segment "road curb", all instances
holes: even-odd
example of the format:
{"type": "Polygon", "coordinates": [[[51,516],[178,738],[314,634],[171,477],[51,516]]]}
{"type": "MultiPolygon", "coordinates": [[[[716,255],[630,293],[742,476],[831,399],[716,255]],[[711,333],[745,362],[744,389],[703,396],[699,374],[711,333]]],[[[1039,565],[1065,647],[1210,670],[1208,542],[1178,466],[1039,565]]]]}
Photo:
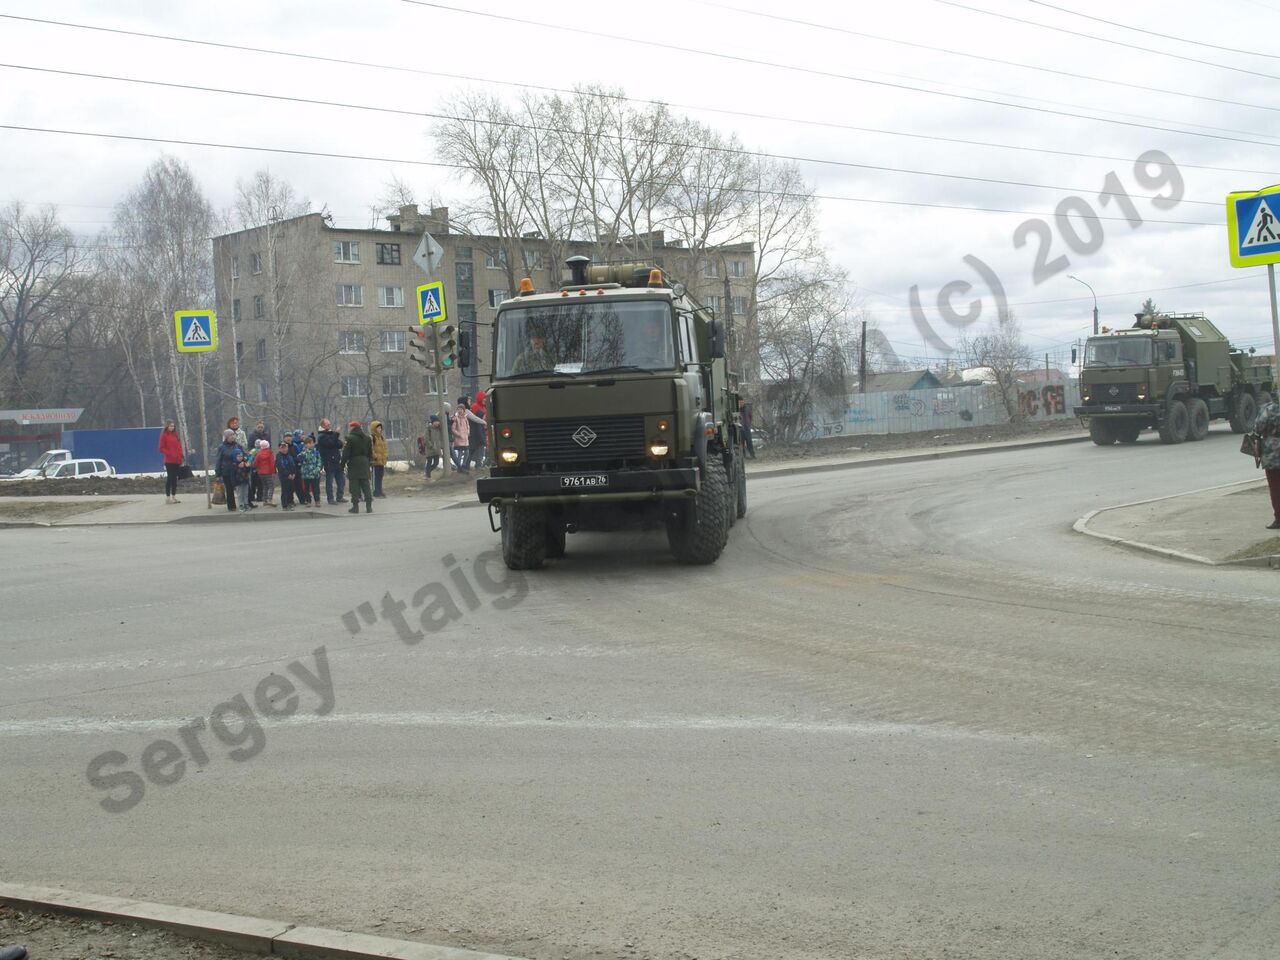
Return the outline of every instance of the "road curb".
{"type": "Polygon", "coordinates": [[[1098,515],[1115,510],[1185,497],[1217,490],[1260,483],[1255,479],[1224,484],[1121,504],[1104,507],[1091,511],[1074,522],[1072,528],[1075,532],[1131,549],[1184,561],[1219,567],[1248,567],[1275,568],[1280,557],[1268,556],[1235,560],[1215,560],[1190,553],[1104,533],[1090,529],[1088,524],[1098,515]]]}
{"type": "Polygon", "coordinates": [[[132,923],[165,930],[181,936],[260,954],[297,958],[301,960],[480,960],[515,960],[519,958],[370,935],[366,935],[264,919],[30,885],[0,882],[0,904],[17,908],[132,923]]]}
{"type": "Polygon", "coordinates": [[[1089,437],[1085,435],[1078,437],[1068,437],[949,450],[938,450],[928,453],[897,456],[870,457],[840,462],[772,468],[766,467],[747,471],[748,481],[753,477],[762,478],[828,472],[901,463],[914,463],[1009,451],[1035,447],[1054,446],[1089,441],[1089,437]]]}

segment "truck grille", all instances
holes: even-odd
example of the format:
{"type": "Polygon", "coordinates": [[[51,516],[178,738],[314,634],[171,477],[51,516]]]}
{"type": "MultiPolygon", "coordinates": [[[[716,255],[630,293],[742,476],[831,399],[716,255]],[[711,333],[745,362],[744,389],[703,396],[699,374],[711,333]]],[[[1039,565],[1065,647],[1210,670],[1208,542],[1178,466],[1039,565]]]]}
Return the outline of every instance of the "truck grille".
{"type": "Polygon", "coordinates": [[[1138,383],[1117,383],[1107,384],[1092,384],[1088,389],[1094,403],[1133,403],[1138,401],[1137,393],[1138,383]]]}
{"type": "Polygon", "coordinates": [[[611,416],[564,419],[532,420],[525,422],[526,455],[529,464],[572,466],[605,464],[615,461],[644,458],[644,416],[611,416]]]}

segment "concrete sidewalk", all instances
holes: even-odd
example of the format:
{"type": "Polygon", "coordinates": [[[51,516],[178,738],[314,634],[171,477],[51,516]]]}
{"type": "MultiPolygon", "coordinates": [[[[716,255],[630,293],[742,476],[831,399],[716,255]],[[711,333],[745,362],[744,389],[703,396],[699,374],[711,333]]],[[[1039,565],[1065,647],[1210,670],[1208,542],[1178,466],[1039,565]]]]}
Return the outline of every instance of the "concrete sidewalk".
{"type": "Polygon", "coordinates": [[[1078,532],[1116,544],[1178,559],[1212,565],[1243,565],[1280,568],[1280,535],[1265,528],[1272,516],[1265,479],[1242,482],[1106,508],[1092,512],[1076,522],[1074,529],[1078,532]]]}

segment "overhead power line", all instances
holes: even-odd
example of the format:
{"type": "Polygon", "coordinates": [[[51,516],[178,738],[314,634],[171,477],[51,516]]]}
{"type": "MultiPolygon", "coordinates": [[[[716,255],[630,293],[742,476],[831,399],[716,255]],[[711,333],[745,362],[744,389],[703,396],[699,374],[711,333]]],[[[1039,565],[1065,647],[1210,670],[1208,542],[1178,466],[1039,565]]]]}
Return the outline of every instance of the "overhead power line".
{"type": "MultiPolygon", "coordinates": [[[[497,120],[434,112],[302,97],[119,76],[0,62],[0,68],[54,74],[84,79],[103,80],[174,89],[271,100],[283,102],[468,123],[585,136],[590,132],[511,120],[497,120]]],[[[807,156],[776,153],[682,141],[661,140],[649,137],[622,136],[618,139],[630,142],[699,150],[762,159],[770,159],[871,171],[887,172],[916,176],[941,178],[968,182],[1089,194],[1095,192],[1086,188],[989,177],[981,177],[807,156]]],[[[1178,202],[1221,208],[1221,201],[1183,200],[1178,202]]],[[[1106,195],[1115,196],[1115,192],[1103,191],[1106,195]]]]}
{"type": "MultiPolygon", "coordinates": [[[[1280,147],[1278,143],[1267,143],[1254,139],[1245,139],[1197,130],[1183,130],[1138,122],[1078,113],[938,90],[931,90],[906,84],[848,74],[734,54],[597,31],[575,26],[549,23],[501,14],[458,7],[426,0],[400,0],[406,4],[544,29],[567,32],[677,52],[822,77],[987,105],[1167,133],[1233,142],[1243,142],[1258,146],[1280,147]]],[[[1247,131],[1250,136],[1273,138],[1268,135],[1247,131]]]]}
{"type": "MultiPolygon", "coordinates": [[[[85,24],[0,13],[0,18],[31,23],[265,55],[427,76],[574,96],[578,91],[573,89],[437,71],[291,51],[234,44],[85,24]]],[[[598,92],[602,98],[624,102],[704,112],[728,116],[859,133],[867,133],[940,143],[1114,162],[1133,162],[1134,158],[935,135],[748,111],[628,96],[612,92],[598,92]]],[[[1222,167],[1202,164],[1180,163],[1179,167],[1217,172],[1270,176],[1274,171],[1222,167]]]]}
{"type": "MultiPolygon", "coordinates": [[[[467,171],[465,165],[442,162],[355,154],[344,154],[293,148],[271,147],[135,135],[5,124],[0,124],[0,129],[28,132],[150,143],[156,143],[257,152],[434,167],[467,171]]],[[[810,196],[815,199],[883,205],[958,210],[969,212],[1016,214],[1046,218],[1055,216],[1051,212],[879,199],[825,194],[779,191],[740,187],[742,193],[786,199],[802,199],[810,196]]],[[[1148,218],[1143,222],[1154,224],[1222,227],[1224,222],[1186,221],[1148,218]]],[[[517,174],[573,178],[572,174],[549,173],[545,171],[513,170],[517,174]]],[[[1130,222],[1124,217],[1096,216],[1099,221],[1130,222]]],[[[621,182],[620,178],[602,177],[607,182],[621,182]]]]}
{"type": "Polygon", "coordinates": [[[1061,70],[1036,64],[1031,64],[920,43],[866,32],[829,24],[805,20],[775,13],[753,10],[711,0],[689,0],[700,5],[777,22],[786,23],[826,32],[831,32],[957,57],[1069,78],[1231,106],[1280,112],[1280,107],[1215,97],[1061,70]]]}
{"type": "Polygon", "coordinates": [[[1142,34],[1224,52],[1243,54],[1271,59],[1280,59],[1280,55],[1219,45],[1136,27],[1083,13],[1040,0],[1028,0],[1030,3],[1073,16],[1142,34]]]}

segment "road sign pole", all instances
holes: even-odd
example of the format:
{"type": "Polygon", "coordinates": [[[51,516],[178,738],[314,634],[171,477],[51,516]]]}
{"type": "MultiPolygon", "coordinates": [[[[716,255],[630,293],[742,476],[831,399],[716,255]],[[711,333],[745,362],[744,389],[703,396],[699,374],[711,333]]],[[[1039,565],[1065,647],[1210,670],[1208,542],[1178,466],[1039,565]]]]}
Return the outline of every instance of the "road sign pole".
{"type": "Polygon", "coordinates": [[[206,405],[205,396],[206,356],[200,355],[198,365],[199,372],[198,395],[200,426],[201,456],[207,509],[212,509],[211,489],[208,458],[209,447],[207,433],[206,405]]]}
{"type": "Polygon", "coordinates": [[[1268,272],[1272,326],[1273,330],[1273,377],[1280,379],[1280,312],[1278,312],[1275,264],[1267,264],[1268,272]]]}

